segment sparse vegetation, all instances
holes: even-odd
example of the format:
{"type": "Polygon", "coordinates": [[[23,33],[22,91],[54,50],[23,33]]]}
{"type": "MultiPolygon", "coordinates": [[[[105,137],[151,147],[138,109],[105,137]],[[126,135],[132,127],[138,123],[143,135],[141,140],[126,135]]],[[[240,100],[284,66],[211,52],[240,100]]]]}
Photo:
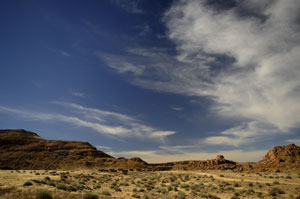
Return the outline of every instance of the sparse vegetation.
{"type": "Polygon", "coordinates": [[[67,190],[67,186],[64,184],[58,184],[56,187],[57,189],[62,190],[67,190]]]}
{"type": "Polygon", "coordinates": [[[263,198],[267,199],[278,198],[297,198],[300,188],[300,182],[298,176],[293,174],[285,175],[276,174],[268,175],[248,173],[243,177],[244,181],[241,181],[240,173],[216,171],[202,173],[198,171],[186,173],[184,171],[172,172],[143,172],[129,171],[124,175],[122,170],[115,172],[107,172],[79,171],[61,172],[45,171],[39,170],[40,175],[36,177],[35,172],[29,172],[17,171],[10,172],[0,171],[6,175],[15,175],[15,180],[20,181],[21,186],[23,191],[18,190],[18,187],[9,190],[5,189],[0,186],[0,199],[3,194],[9,195],[8,199],[20,198],[15,195],[25,194],[29,195],[26,199],[37,198],[37,192],[42,187],[46,187],[52,198],[59,199],[64,199],[68,198],[79,199],[107,198],[111,197],[116,198],[150,198],[157,199],[161,198],[168,199],[182,199],[205,198],[209,199],[228,198],[236,199],[243,198],[263,198]],[[263,176],[273,176],[278,180],[273,181],[263,176]],[[291,175],[291,180],[285,177],[291,175]],[[21,180],[24,174],[24,181],[21,180]],[[212,176],[219,176],[219,178],[212,176]]]}
{"type": "Polygon", "coordinates": [[[102,195],[109,196],[111,196],[111,194],[108,190],[104,190],[103,192],[102,190],[102,195]]]}
{"type": "Polygon", "coordinates": [[[99,198],[97,194],[90,193],[86,193],[83,198],[84,199],[98,199],[99,198]]]}
{"type": "Polygon", "coordinates": [[[36,199],[52,199],[53,198],[50,192],[46,191],[41,191],[36,195],[36,199]]]}
{"type": "Polygon", "coordinates": [[[278,195],[279,194],[284,194],[285,192],[278,188],[275,187],[273,188],[269,191],[269,195],[274,196],[278,195]]]}

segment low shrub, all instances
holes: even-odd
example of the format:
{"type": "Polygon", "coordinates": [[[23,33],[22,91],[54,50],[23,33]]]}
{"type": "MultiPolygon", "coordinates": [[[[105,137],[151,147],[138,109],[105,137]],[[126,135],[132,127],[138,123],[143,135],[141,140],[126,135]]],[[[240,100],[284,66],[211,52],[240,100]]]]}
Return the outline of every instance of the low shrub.
{"type": "Polygon", "coordinates": [[[70,186],[69,187],[68,185],[67,190],[71,192],[76,192],[77,191],[77,187],[72,185],[70,186]]]}
{"type": "Polygon", "coordinates": [[[59,184],[59,186],[58,184],[56,188],[60,190],[67,190],[67,186],[64,184],[59,184]]]}
{"type": "Polygon", "coordinates": [[[86,199],[98,199],[99,198],[98,195],[91,193],[86,193],[83,198],[86,199]]]}
{"type": "Polygon", "coordinates": [[[177,197],[175,198],[180,199],[185,199],[186,197],[184,192],[180,191],[179,190],[177,197]]]}
{"type": "Polygon", "coordinates": [[[105,190],[104,191],[103,190],[101,194],[107,196],[111,196],[111,193],[109,191],[105,190]]]}
{"type": "Polygon", "coordinates": [[[50,193],[47,191],[41,191],[36,195],[36,199],[52,199],[53,198],[51,194],[52,193],[50,193]]]}
{"type": "Polygon", "coordinates": [[[49,186],[51,186],[55,187],[57,185],[52,181],[50,181],[49,184],[49,186]]]}
{"type": "Polygon", "coordinates": [[[281,184],[277,181],[274,181],[273,184],[276,185],[281,184]]]}
{"type": "Polygon", "coordinates": [[[28,181],[24,183],[23,186],[32,186],[33,185],[32,182],[28,181]]]}
{"type": "Polygon", "coordinates": [[[275,187],[273,188],[269,191],[269,195],[274,196],[276,196],[278,194],[284,194],[285,192],[278,188],[275,187]]]}
{"type": "Polygon", "coordinates": [[[51,180],[49,176],[47,176],[44,178],[46,181],[50,181],[51,180]]]}

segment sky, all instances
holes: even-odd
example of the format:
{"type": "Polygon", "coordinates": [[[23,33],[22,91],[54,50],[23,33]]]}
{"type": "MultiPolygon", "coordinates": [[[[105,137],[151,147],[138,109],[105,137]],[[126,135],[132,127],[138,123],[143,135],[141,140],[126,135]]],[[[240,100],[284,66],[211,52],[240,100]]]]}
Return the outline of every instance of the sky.
{"type": "Polygon", "coordinates": [[[150,163],[185,160],[198,160],[213,159],[218,154],[223,154],[225,158],[237,161],[258,161],[269,150],[275,146],[293,143],[300,145],[300,12],[300,0],[294,0],[136,0],[72,0],[2,0],[0,8],[0,129],[24,129],[35,132],[45,139],[87,141],[99,149],[115,157],[140,157],[150,163]]]}

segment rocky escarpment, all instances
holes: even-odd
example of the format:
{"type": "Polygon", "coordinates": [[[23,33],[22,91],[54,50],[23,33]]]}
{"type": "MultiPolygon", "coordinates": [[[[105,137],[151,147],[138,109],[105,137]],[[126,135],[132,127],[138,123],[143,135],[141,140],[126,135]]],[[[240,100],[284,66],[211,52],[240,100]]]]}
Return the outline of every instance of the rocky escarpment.
{"type": "Polygon", "coordinates": [[[46,140],[40,137],[35,133],[27,131],[21,129],[17,130],[0,130],[0,169],[69,169],[90,168],[123,167],[125,168],[140,167],[146,164],[134,159],[130,160],[126,159],[122,160],[118,160],[103,152],[98,150],[87,142],[51,140],[46,140]]]}
{"type": "Polygon", "coordinates": [[[275,147],[266,154],[261,161],[249,163],[239,163],[225,159],[223,155],[218,155],[215,159],[199,161],[195,160],[172,162],[157,164],[150,164],[137,157],[129,159],[123,158],[115,158],[97,149],[87,142],[52,140],[46,140],[42,138],[35,133],[23,130],[0,130],[0,169],[61,169],[61,170],[86,168],[91,169],[126,169],[146,171],[181,170],[226,170],[254,172],[266,171],[273,172],[300,171],[300,147],[293,144],[275,147]]]}
{"type": "Polygon", "coordinates": [[[233,161],[225,159],[223,155],[219,155],[214,159],[203,161],[188,161],[178,162],[175,164],[173,169],[180,170],[187,170],[204,169],[204,170],[208,169],[215,170],[225,170],[232,169],[236,168],[237,163],[233,161]]]}
{"type": "Polygon", "coordinates": [[[153,164],[154,170],[203,170],[208,170],[206,169],[213,170],[229,170],[227,169],[233,170],[237,168],[238,166],[239,165],[235,162],[230,160],[225,159],[223,155],[219,155],[214,159],[202,161],[193,160],[187,161],[183,161],[173,162],[158,164],[153,164]]]}
{"type": "Polygon", "coordinates": [[[186,161],[172,162],[160,164],[157,164],[153,167],[158,170],[230,170],[238,172],[287,172],[300,171],[300,147],[293,144],[282,146],[276,146],[265,155],[261,161],[257,162],[250,162],[240,163],[225,159],[223,155],[218,155],[215,159],[203,161],[196,161],[194,160],[190,161],[186,161]]]}
{"type": "Polygon", "coordinates": [[[254,168],[259,171],[281,171],[300,170],[300,147],[294,144],[288,144],[290,145],[280,146],[276,146],[265,155],[262,160],[257,163],[254,168]]]}

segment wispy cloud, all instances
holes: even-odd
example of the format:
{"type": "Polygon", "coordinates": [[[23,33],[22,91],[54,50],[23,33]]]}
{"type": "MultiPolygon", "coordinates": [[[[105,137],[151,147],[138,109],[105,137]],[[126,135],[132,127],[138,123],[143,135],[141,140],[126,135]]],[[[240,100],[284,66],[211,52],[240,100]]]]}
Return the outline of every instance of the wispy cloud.
{"type": "Polygon", "coordinates": [[[66,51],[62,50],[58,50],[58,52],[63,56],[67,56],[65,57],[70,56],[72,55],[66,51]]]}
{"type": "Polygon", "coordinates": [[[157,139],[161,140],[162,142],[166,141],[164,140],[166,136],[169,136],[175,134],[175,131],[156,131],[154,132],[153,132],[150,134],[149,135],[150,138],[157,139]]]}
{"type": "Polygon", "coordinates": [[[111,2],[112,2],[116,5],[120,7],[129,13],[138,14],[142,14],[145,12],[139,8],[139,4],[140,0],[125,0],[127,1],[119,0],[111,0],[111,2]]]}
{"type": "Polygon", "coordinates": [[[253,143],[260,139],[263,139],[269,136],[270,136],[281,133],[279,129],[273,126],[267,125],[264,123],[254,121],[246,123],[245,123],[239,126],[228,129],[222,132],[221,132],[219,136],[211,136],[204,139],[203,139],[201,143],[211,145],[225,145],[239,147],[239,146],[248,144],[253,143]]]}
{"type": "Polygon", "coordinates": [[[145,125],[140,121],[134,118],[127,115],[115,112],[106,111],[94,108],[90,108],[71,103],[61,102],[53,102],[53,104],[63,106],[75,112],[81,116],[73,116],[58,114],[49,114],[36,112],[32,112],[27,110],[22,110],[6,107],[0,106],[0,112],[9,113],[17,115],[25,118],[31,120],[53,120],[57,122],[62,122],[71,124],[80,127],[87,127],[95,131],[105,135],[127,138],[125,137],[135,137],[141,139],[148,139],[155,140],[160,142],[164,142],[166,137],[175,134],[175,131],[162,131],[149,126],[145,125]]]}
{"type": "Polygon", "coordinates": [[[151,33],[151,29],[149,25],[147,24],[143,26],[137,26],[137,30],[138,28],[140,31],[139,35],[142,36],[144,36],[150,33],[151,33]]]}
{"type": "Polygon", "coordinates": [[[76,91],[71,91],[71,94],[76,97],[81,97],[82,98],[86,97],[86,94],[82,92],[76,91]]]}
{"type": "Polygon", "coordinates": [[[113,149],[110,147],[106,146],[102,146],[98,145],[98,146],[95,147],[99,150],[110,151],[113,149]]]}
{"type": "Polygon", "coordinates": [[[120,58],[117,63],[109,59],[105,60],[109,66],[121,73],[131,71],[134,76],[132,82],[140,86],[165,92],[169,92],[192,96],[206,96],[213,101],[211,109],[213,113],[241,123],[228,131],[236,130],[236,134],[225,134],[229,131],[221,132],[219,136],[208,137],[205,141],[211,144],[229,145],[234,140],[237,146],[259,139],[261,134],[277,133],[287,133],[292,128],[300,127],[300,79],[300,55],[299,14],[300,2],[296,0],[280,1],[269,1],[265,3],[258,1],[238,1],[235,7],[217,11],[203,0],[176,1],[166,13],[164,21],[168,29],[167,36],[176,46],[177,53],[162,52],[157,49],[131,49],[128,55],[120,58]],[[260,134],[255,134],[251,127],[254,123],[258,124],[255,128],[260,134]],[[251,133],[255,137],[245,136],[246,132],[251,133]]]}
{"type": "Polygon", "coordinates": [[[171,107],[171,109],[177,111],[181,111],[185,109],[182,107],[171,107]]]}
{"type": "Polygon", "coordinates": [[[129,72],[134,74],[135,75],[141,75],[145,69],[146,67],[144,64],[137,62],[133,59],[127,60],[127,57],[120,55],[115,55],[102,52],[99,51],[95,53],[98,58],[105,63],[110,67],[116,70],[120,73],[127,73],[129,72]]]}

